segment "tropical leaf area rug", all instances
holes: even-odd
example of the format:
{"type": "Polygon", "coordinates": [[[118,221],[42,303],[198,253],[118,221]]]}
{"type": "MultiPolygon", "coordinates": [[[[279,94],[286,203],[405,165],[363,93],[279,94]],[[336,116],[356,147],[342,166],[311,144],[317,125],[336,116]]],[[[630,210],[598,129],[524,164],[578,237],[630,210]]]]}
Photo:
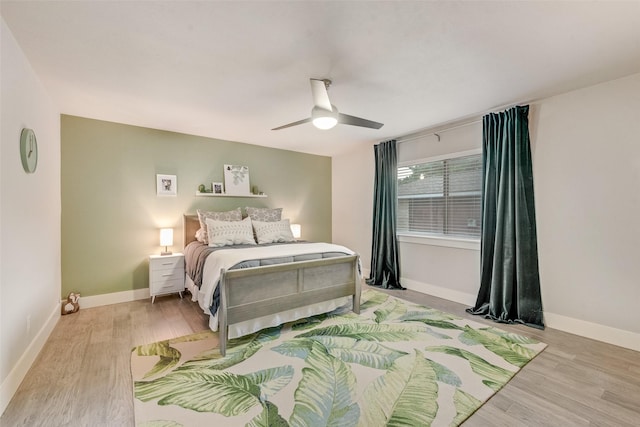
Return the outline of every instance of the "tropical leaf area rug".
{"type": "Polygon", "coordinates": [[[361,314],[357,315],[344,309],[273,328],[230,341],[226,357],[221,357],[217,345],[217,333],[209,331],[136,347],[132,354],[136,426],[366,426],[455,426],[460,424],[502,387],[527,363],[545,348],[545,344],[436,310],[413,304],[373,290],[365,290],[362,295],[361,314]]]}

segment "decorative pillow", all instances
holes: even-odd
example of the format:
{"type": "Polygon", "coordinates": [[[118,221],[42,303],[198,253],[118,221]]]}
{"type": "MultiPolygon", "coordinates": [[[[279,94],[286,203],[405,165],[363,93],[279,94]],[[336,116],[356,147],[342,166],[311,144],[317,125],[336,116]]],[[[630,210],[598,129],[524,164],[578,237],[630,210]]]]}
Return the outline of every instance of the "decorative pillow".
{"type": "Polygon", "coordinates": [[[244,244],[250,244],[255,245],[256,243],[254,239],[251,219],[247,218],[241,221],[219,221],[208,218],[206,220],[207,228],[208,246],[213,247],[220,247],[229,245],[244,244]]]}
{"type": "Polygon", "coordinates": [[[285,219],[280,221],[270,222],[253,221],[253,226],[258,244],[278,242],[293,242],[295,239],[292,233],[289,219],[285,219]]]}
{"type": "Polygon", "coordinates": [[[201,228],[196,231],[195,236],[196,240],[204,244],[207,244],[208,242],[206,232],[204,228],[201,228]]]}
{"type": "Polygon", "coordinates": [[[208,232],[206,222],[206,218],[212,219],[218,221],[242,221],[242,215],[241,208],[239,207],[233,210],[222,212],[205,211],[198,209],[197,212],[201,228],[196,232],[195,236],[197,240],[205,244],[208,244],[208,232]]]}
{"type": "Polygon", "coordinates": [[[281,221],[282,208],[276,208],[272,209],[268,208],[263,208],[245,207],[247,214],[253,221],[270,222],[281,221]]]}

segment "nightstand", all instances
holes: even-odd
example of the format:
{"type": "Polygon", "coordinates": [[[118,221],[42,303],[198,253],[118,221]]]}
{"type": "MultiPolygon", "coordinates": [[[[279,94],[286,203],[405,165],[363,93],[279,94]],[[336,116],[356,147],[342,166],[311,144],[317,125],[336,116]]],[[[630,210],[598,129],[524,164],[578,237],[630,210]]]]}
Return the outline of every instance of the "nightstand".
{"type": "Polygon", "coordinates": [[[174,293],[178,293],[182,299],[182,293],[185,287],[184,280],[185,275],[184,260],[184,255],[180,253],[176,253],[171,255],[149,255],[149,282],[150,294],[153,304],[157,295],[161,295],[174,293]]]}

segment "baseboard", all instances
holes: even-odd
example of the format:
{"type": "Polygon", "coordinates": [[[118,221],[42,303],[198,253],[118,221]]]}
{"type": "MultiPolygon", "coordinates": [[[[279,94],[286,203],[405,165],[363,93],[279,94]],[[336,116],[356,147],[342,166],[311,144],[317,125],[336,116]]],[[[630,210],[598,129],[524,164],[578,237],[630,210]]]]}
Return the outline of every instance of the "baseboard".
{"type": "Polygon", "coordinates": [[[640,351],[640,334],[603,325],[548,312],[544,312],[545,325],[548,327],[588,338],[604,342],[637,351],[640,351]]]}
{"type": "MultiPolygon", "coordinates": [[[[637,351],[640,351],[640,334],[607,326],[565,316],[553,313],[545,312],[544,317],[546,327],[615,345],[637,351]]],[[[406,288],[469,306],[474,306],[477,296],[469,294],[407,279],[401,279],[401,284],[406,288]]]]}
{"type": "Polygon", "coordinates": [[[418,292],[449,300],[455,302],[472,307],[475,304],[477,296],[454,290],[424,283],[404,278],[401,278],[401,284],[408,289],[414,290],[418,292]]]}
{"type": "Polygon", "coordinates": [[[138,300],[150,298],[150,293],[149,288],[142,288],[133,290],[90,296],[81,296],[79,300],[80,309],[90,308],[138,300]]]}
{"type": "Polygon", "coordinates": [[[51,334],[60,316],[60,305],[56,303],[49,317],[45,323],[35,336],[18,361],[0,387],[0,414],[3,414],[18,388],[51,334]]]}

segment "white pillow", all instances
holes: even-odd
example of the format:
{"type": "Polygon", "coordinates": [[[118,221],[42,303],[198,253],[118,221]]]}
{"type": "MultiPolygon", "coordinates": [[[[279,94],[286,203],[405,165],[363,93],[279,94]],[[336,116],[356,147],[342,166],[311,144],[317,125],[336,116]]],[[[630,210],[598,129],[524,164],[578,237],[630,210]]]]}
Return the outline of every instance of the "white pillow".
{"type": "Polygon", "coordinates": [[[252,224],[251,220],[248,216],[245,220],[239,221],[219,221],[208,218],[206,218],[208,242],[208,246],[213,247],[220,247],[229,245],[244,244],[249,244],[256,245],[253,235],[252,224]]]}
{"type": "Polygon", "coordinates": [[[289,219],[285,219],[280,221],[269,222],[253,221],[253,225],[258,243],[259,244],[278,242],[293,242],[295,239],[292,233],[289,219]]]}

